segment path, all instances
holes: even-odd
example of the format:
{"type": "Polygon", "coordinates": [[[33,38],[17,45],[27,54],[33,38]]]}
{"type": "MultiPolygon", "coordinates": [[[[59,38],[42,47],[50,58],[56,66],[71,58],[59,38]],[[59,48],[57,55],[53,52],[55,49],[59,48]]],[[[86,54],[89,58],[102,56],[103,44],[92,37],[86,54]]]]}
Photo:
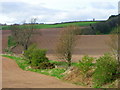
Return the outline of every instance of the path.
{"type": "Polygon", "coordinates": [[[3,69],[2,76],[2,87],[5,88],[83,88],[85,87],[74,85],[75,84],[66,83],[53,77],[44,75],[43,74],[39,74],[34,72],[27,71],[23,71],[23,70],[19,68],[14,60],[3,57],[2,60],[2,71],[3,69]]]}

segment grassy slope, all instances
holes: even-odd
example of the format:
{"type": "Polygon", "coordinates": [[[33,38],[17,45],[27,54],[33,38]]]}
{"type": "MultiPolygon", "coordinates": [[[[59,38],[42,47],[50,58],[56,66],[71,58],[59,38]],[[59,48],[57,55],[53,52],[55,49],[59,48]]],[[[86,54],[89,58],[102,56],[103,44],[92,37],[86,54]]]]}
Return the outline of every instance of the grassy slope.
{"type": "Polygon", "coordinates": [[[36,26],[38,29],[43,28],[41,29],[46,28],[57,28],[64,27],[69,25],[73,25],[84,26],[89,26],[91,24],[96,23],[98,22],[76,22],[72,23],[68,23],[58,24],[53,24],[49,25],[51,24],[46,24],[36,25],[36,26]]]}
{"type": "MultiPolygon", "coordinates": [[[[99,22],[99,21],[96,22],[90,21],[86,22],[77,22],[67,23],[53,24],[37,24],[35,25],[36,29],[41,29],[54,28],[59,28],[64,27],[69,25],[73,25],[84,26],[90,26],[88,25],[93,24],[99,22]]],[[[2,30],[9,30],[9,25],[7,26],[2,26],[2,30]]]]}

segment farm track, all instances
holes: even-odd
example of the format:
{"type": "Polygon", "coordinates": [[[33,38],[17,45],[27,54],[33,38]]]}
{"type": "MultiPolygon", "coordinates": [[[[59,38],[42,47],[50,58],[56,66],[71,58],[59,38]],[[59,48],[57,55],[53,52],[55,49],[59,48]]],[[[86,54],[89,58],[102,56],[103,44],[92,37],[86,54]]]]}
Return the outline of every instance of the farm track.
{"type": "Polygon", "coordinates": [[[3,57],[2,60],[2,65],[3,63],[2,68],[2,88],[87,88],[85,87],[76,85],[68,83],[66,83],[53,77],[44,75],[43,74],[39,74],[34,72],[26,71],[24,71],[18,67],[18,66],[14,60],[3,57]]]}

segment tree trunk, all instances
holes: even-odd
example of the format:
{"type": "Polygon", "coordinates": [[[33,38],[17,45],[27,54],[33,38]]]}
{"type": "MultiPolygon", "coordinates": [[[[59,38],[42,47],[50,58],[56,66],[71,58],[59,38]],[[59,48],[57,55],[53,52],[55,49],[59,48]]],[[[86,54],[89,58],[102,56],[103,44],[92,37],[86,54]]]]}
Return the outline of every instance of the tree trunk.
{"type": "Polygon", "coordinates": [[[16,47],[17,47],[18,44],[15,45],[10,47],[9,51],[12,52],[12,50],[16,47]]]}
{"type": "Polygon", "coordinates": [[[71,61],[72,60],[68,61],[68,67],[72,66],[71,65],[71,61]]]}
{"type": "Polygon", "coordinates": [[[69,52],[67,57],[68,61],[68,67],[72,66],[71,65],[71,52],[69,52]]]}
{"type": "Polygon", "coordinates": [[[26,45],[28,44],[24,45],[24,51],[28,49],[28,45],[26,45]]]}

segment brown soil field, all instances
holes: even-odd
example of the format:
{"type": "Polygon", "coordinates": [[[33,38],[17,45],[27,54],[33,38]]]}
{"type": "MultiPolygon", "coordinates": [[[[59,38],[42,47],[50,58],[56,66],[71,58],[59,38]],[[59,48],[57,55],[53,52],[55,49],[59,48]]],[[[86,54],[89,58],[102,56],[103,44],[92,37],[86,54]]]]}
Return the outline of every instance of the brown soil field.
{"type": "MultiPolygon", "coordinates": [[[[106,43],[109,39],[109,35],[77,35],[77,41],[73,54],[73,61],[74,61],[78,60],[77,61],[82,57],[80,56],[87,55],[88,55],[96,57],[103,55],[105,53],[110,51],[109,47],[106,43]]],[[[54,60],[58,60],[58,59],[55,54],[55,52],[56,46],[59,40],[60,32],[63,28],[52,28],[50,29],[45,29],[37,30],[42,34],[37,34],[32,37],[32,41],[38,45],[38,47],[43,48],[48,50],[47,55],[49,58],[50,59],[54,60]]],[[[2,33],[2,49],[6,48],[7,46],[7,37],[10,35],[11,31],[9,30],[3,30],[2,33]]],[[[19,53],[20,51],[20,49],[15,49],[14,51],[15,53],[19,53]]]]}

